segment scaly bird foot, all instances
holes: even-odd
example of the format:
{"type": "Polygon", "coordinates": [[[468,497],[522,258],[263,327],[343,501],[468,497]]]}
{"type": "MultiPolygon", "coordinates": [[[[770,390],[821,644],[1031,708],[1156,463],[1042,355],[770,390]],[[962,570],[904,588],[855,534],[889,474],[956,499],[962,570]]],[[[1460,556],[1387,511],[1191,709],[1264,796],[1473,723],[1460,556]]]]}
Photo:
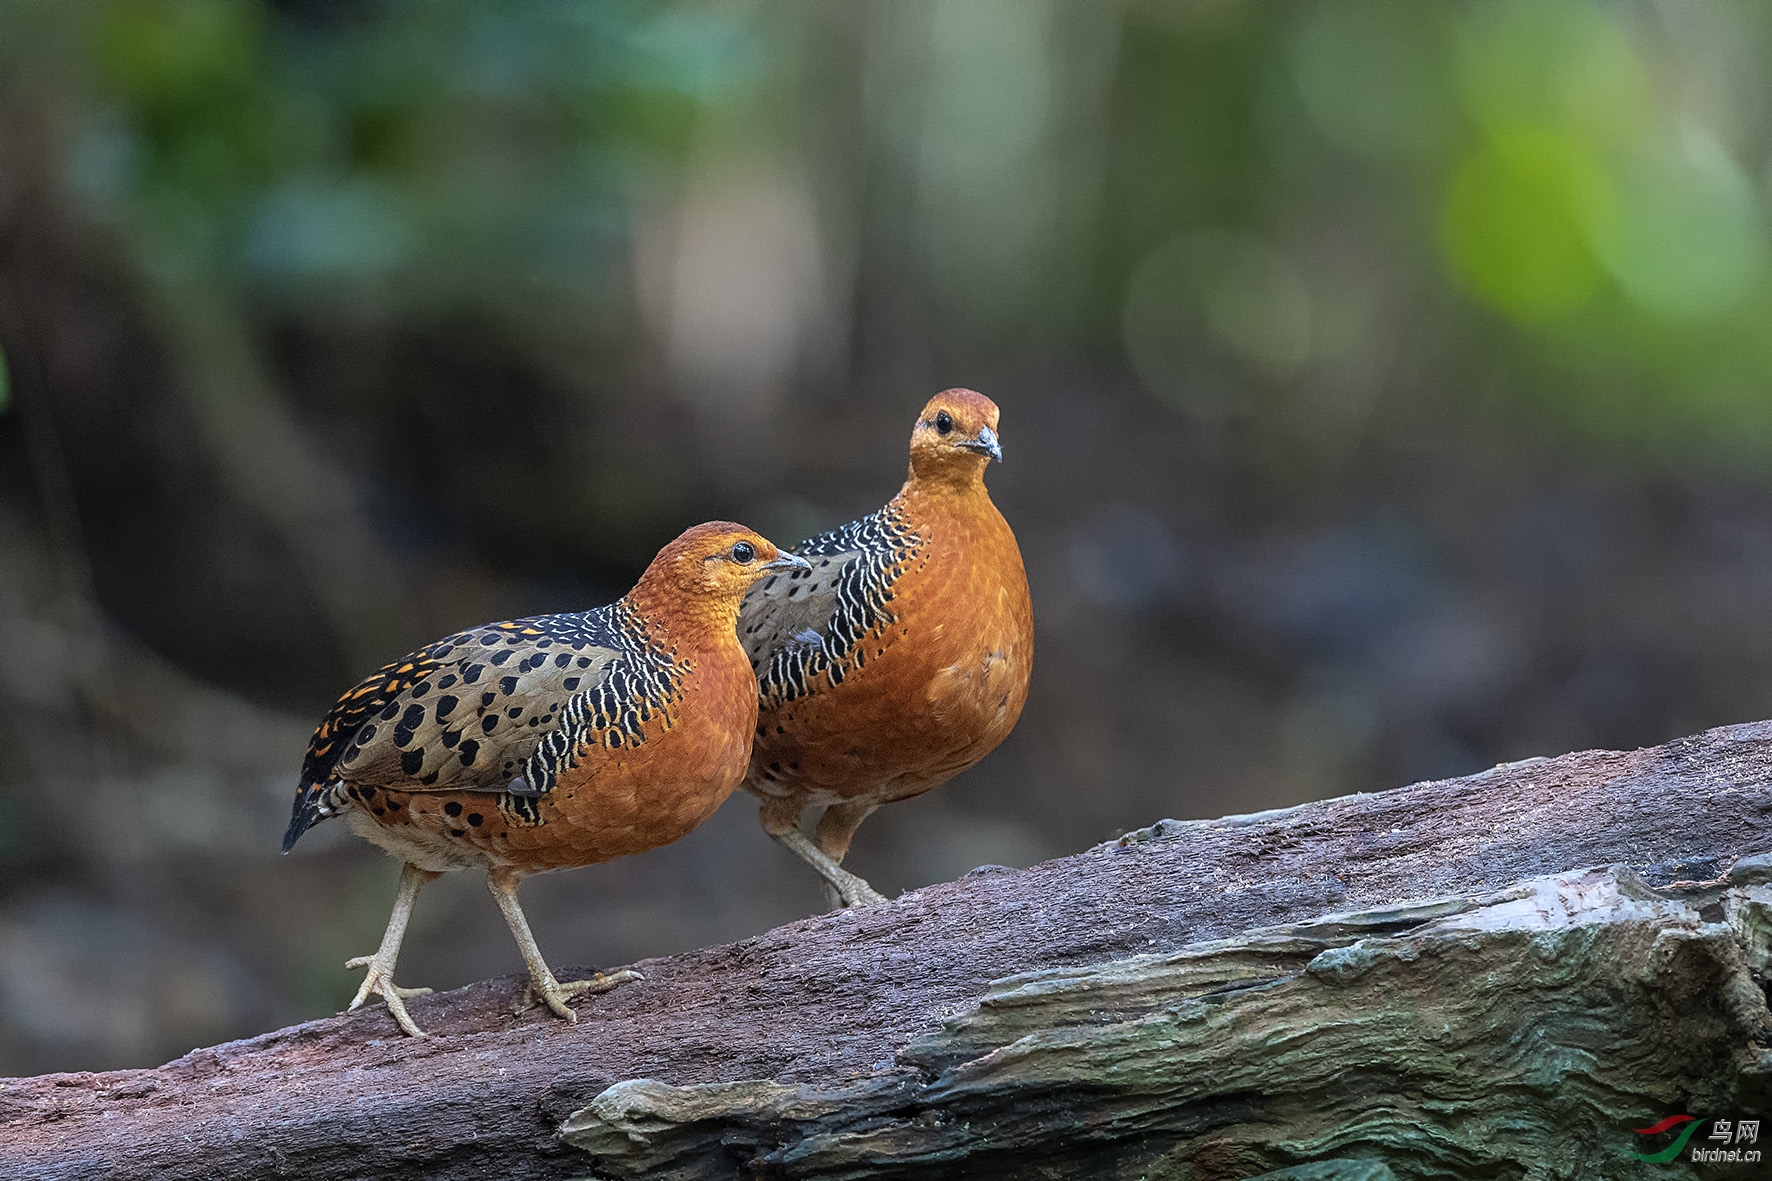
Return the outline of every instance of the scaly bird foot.
{"type": "Polygon", "coordinates": [[[347,1007],[346,1012],[354,1011],[363,1005],[371,995],[379,995],[383,997],[391,1014],[404,1032],[411,1036],[420,1037],[426,1036],[408,1014],[404,1004],[404,998],[431,994],[431,988],[401,988],[392,983],[392,964],[382,964],[374,955],[354,957],[346,962],[346,969],[367,968],[367,973],[354,998],[347,1007]]]}
{"type": "Polygon", "coordinates": [[[624,983],[644,980],[642,973],[629,969],[622,969],[608,974],[597,973],[590,979],[562,982],[549,978],[538,986],[532,977],[513,1013],[520,1014],[542,1001],[558,1016],[572,1023],[578,1023],[578,1014],[566,1002],[573,997],[607,992],[624,983]]]}
{"type": "Polygon", "coordinates": [[[888,904],[890,900],[876,891],[864,880],[855,875],[840,871],[841,877],[836,881],[826,883],[825,893],[829,910],[849,909],[888,904]]]}

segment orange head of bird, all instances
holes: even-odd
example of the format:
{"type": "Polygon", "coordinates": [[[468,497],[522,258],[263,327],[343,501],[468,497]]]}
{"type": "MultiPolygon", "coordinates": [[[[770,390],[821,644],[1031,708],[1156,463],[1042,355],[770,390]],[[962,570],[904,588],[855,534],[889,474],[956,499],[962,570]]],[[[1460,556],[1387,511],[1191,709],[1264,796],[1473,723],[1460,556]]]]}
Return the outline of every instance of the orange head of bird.
{"type": "Polygon", "coordinates": [[[749,588],[761,578],[786,571],[810,568],[804,559],[783,551],[754,531],[733,522],[716,521],[693,526],[659,551],[629,596],[647,608],[690,617],[735,617],[738,606],[749,588]]]}
{"type": "Polygon", "coordinates": [[[969,484],[979,480],[990,460],[1002,461],[1002,451],[998,435],[999,409],[993,401],[975,391],[957,388],[939,393],[926,404],[913,428],[910,451],[910,471],[915,480],[969,484]]]}

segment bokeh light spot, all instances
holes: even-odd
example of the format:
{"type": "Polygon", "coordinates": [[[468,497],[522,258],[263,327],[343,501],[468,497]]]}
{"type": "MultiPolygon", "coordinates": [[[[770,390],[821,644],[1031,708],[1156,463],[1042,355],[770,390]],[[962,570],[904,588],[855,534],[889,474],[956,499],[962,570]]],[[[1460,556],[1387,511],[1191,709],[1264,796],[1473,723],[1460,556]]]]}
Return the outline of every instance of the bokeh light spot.
{"type": "Polygon", "coordinates": [[[1205,293],[1208,323],[1219,337],[1275,376],[1287,376],[1310,357],[1312,338],[1312,307],[1309,292],[1290,259],[1257,239],[1239,238],[1232,241],[1214,271],[1202,276],[1209,284],[1205,293]]]}
{"type": "Polygon", "coordinates": [[[1472,151],[1454,172],[1441,213],[1441,242],[1455,274],[1475,294],[1510,317],[1527,322],[1563,315],[1589,302],[1604,278],[1588,242],[1587,227],[1610,220],[1611,191],[1604,174],[1584,145],[1570,136],[1547,128],[1521,127],[1495,134],[1491,142],[1472,151]]]}
{"type": "Polygon", "coordinates": [[[1441,89],[1432,29],[1424,23],[1432,8],[1378,0],[1311,6],[1289,40],[1287,56],[1291,72],[1310,117],[1327,138],[1347,148],[1379,157],[1414,155],[1432,147],[1444,122],[1444,96],[1441,89]]]}
{"type": "Polygon", "coordinates": [[[1629,138],[1648,115],[1649,97],[1642,67],[1623,29],[1611,15],[1591,4],[1536,0],[1513,0],[1509,2],[1473,6],[1460,46],[1459,71],[1465,105],[1477,122],[1491,133],[1503,133],[1523,123],[1565,127],[1585,139],[1610,141],[1629,138]]]}
{"type": "Polygon", "coordinates": [[[370,178],[341,181],[305,177],[268,193],[255,218],[248,249],[249,262],[262,273],[279,278],[354,278],[382,273],[407,261],[414,244],[396,195],[370,178]]]}
{"type": "Polygon", "coordinates": [[[1616,202],[1596,213],[1602,215],[1591,227],[1596,253],[1632,301],[1651,311],[1673,318],[1700,319],[1715,316],[1743,302],[1764,274],[1767,251],[1762,214],[1751,185],[1722,145],[1705,132],[1694,130],[1681,137],[1664,137],[1634,155],[1619,171],[1616,202]]]}
{"type": "Polygon", "coordinates": [[[1290,258],[1260,238],[1241,231],[1210,229],[1180,234],[1150,253],[1129,283],[1123,326],[1127,357],[1146,384],[1163,397],[1201,409],[1217,397],[1217,385],[1202,377],[1201,353],[1204,340],[1215,339],[1271,378],[1286,379],[1312,356],[1315,317],[1310,292],[1290,258]]]}

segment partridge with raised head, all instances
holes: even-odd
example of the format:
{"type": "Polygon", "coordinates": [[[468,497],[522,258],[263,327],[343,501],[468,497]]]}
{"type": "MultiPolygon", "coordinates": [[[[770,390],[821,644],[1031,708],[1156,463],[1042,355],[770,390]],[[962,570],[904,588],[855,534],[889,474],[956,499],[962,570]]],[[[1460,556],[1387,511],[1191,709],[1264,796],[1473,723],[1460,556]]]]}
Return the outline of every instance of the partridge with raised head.
{"type": "Polygon", "coordinates": [[[881,805],[924,793],[978,762],[1011,732],[1025,703],[1032,661],[1032,611],[1027,581],[1016,538],[986,492],[982,476],[991,460],[1001,460],[998,406],[974,390],[950,389],[929,400],[912,429],[909,476],[897,496],[876,512],[791,547],[810,566],[770,576],[750,591],[739,614],[740,635],[758,676],[761,704],[746,787],[761,799],[761,825],[822,875],[831,905],[854,906],[885,901],[865,881],[840,867],[857,827],[881,805]],[[807,807],[824,809],[811,839],[798,826],[807,807]]]}
{"type": "Polygon", "coordinates": [[[387,665],[343,696],[316,730],[304,763],[284,852],[318,820],[344,813],[354,831],[403,861],[394,910],[377,953],[347,963],[368,970],[350,1010],[379,993],[403,1030],[419,1035],[403,999],[429,990],[397,988],[392,976],[404,931],[420,887],[445,871],[480,866],[526,963],[533,993],[564,1019],[577,1021],[568,999],[638,978],[630,971],[561,984],[544,962],[518,902],[517,885],[524,875],[610,860],[673,842],[703,822],[743,780],[758,707],[755,679],[734,631],[739,602],[756,581],[808,567],[741,525],[715,521],[691,529],[662,549],[632,590],[617,603],[583,613],[539,616],[467,629],[387,665]]]}

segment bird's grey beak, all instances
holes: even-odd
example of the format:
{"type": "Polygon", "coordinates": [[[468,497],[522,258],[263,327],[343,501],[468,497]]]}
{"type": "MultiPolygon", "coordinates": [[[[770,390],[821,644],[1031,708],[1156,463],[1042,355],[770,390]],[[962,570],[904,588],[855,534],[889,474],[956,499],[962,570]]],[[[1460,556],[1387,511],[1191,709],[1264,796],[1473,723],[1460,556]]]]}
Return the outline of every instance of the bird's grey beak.
{"type": "Polygon", "coordinates": [[[783,551],[776,559],[764,564],[760,569],[769,571],[795,569],[810,570],[810,563],[799,556],[783,551]]]}
{"type": "Polygon", "coordinates": [[[962,442],[960,446],[989,457],[999,462],[1003,461],[1003,454],[999,440],[994,430],[987,426],[981,427],[975,439],[962,442]]]}

